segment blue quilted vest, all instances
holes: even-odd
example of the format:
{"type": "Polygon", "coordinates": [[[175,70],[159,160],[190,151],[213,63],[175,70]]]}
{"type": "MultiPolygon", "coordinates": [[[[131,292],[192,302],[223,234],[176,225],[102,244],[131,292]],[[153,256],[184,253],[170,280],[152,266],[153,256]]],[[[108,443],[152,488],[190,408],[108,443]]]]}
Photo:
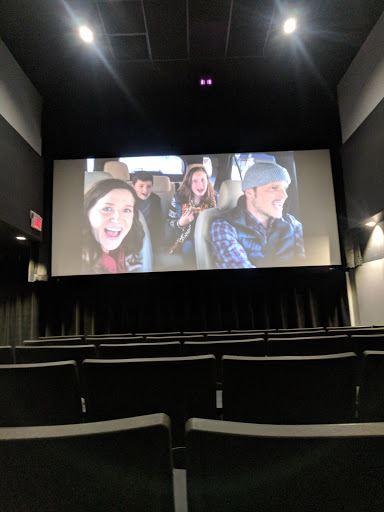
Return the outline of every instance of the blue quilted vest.
{"type": "Polygon", "coordinates": [[[236,229],[239,243],[243,246],[251,263],[256,267],[277,266],[295,264],[295,240],[293,223],[296,219],[288,214],[279,219],[272,219],[266,240],[262,229],[259,222],[254,219],[246,210],[246,201],[245,196],[241,196],[238,201],[237,206],[222,215],[223,218],[236,229]]]}

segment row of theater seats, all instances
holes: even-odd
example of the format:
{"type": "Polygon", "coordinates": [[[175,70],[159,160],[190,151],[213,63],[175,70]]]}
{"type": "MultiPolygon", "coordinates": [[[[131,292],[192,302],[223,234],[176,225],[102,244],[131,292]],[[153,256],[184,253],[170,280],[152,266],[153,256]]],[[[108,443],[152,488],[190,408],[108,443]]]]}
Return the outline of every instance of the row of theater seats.
{"type": "Polygon", "coordinates": [[[149,332],[109,333],[82,335],[57,335],[41,336],[37,339],[43,341],[58,340],[62,340],[74,338],[92,342],[106,338],[137,338],[138,341],[148,338],[167,337],[178,337],[197,336],[211,339],[215,336],[230,335],[243,336],[255,335],[253,337],[262,337],[279,335],[290,336],[307,336],[327,333],[327,335],[355,334],[377,334],[384,333],[384,326],[346,326],[342,327],[322,327],[279,329],[242,329],[220,330],[184,331],[149,332]]]}
{"type": "Polygon", "coordinates": [[[20,428],[0,428],[0,509],[4,512],[156,512],[249,512],[259,510],[266,512],[382,512],[384,505],[384,423],[300,426],[248,424],[192,418],[186,423],[186,501],[182,507],[176,499],[177,481],[172,471],[172,454],[170,440],[170,421],[164,413],[133,418],[84,424],[20,428]]]}
{"type": "Polygon", "coordinates": [[[162,412],[170,416],[173,423],[173,442],[175,446],[183,445],[184,424],[188,418],[195,417],[273,424],[301,424],[384,421],[384,352],[371,351],[364,354],[361,375],[358,370],[357,356],[352,352],[325,356],[270,357],[223,356],[222,412],[217,410],[216,393],[217,370],[215,357],[211,355],[165,358],[123,359],[86,359],[78,366],[75,361],[65,361],[45,363],[0,365],[0,426],[26,426],[73,423],[85,421],[99,421],[162,412]],[[85,408],[81,400],[85,398],[85,408]]]}
{"type": "MultiPolygon", "coordinates": [[[[181,337],[174,337],[148,338],[143,341],[125,337],[119,338],[103,338],[98,345],[92,344],[90,339],[88,345],[81,344],[81,340],[62,340],[58,341],[24,340],[24,346],[18,346],[13,350],[11,346],[0,347],[0,361],[7,362],[13,362],[13,356],[16,362],[39,362],[32,354],[44,354],[46,348],[53,352],[56,346],[56,353],[71,353],[69,347],[73,347],[73,353],[77,350],[81,353],[87,354],[86,347],[97,347],[97,353],[103,358],[156,357],[166,356],[199,355],[212,353],[219,358],[223,355],[273,356],[294,355],[322,355],[352,351],[359,355],[368,350],[384,350],[384,333],[372,335],[305,336],[293,337],[271,336],[266,339],[243,335],[239,338],[234,335],[218,337],[219,339],[205,339],[193,336],[180,339],[181,337]]],[[[94,357],[94,352],[88,352],[87,357],[94,357]]]]}

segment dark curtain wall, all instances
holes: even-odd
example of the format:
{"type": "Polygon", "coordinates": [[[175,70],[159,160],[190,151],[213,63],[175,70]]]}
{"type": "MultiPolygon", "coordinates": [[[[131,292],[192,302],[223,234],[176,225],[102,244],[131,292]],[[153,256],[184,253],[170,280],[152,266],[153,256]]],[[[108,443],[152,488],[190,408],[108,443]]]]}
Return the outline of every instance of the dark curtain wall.
{"type": "Polygon", "coordinates": [[[305,327],[348,324],[349,320],[344,273],[342,269],[314,268],[308,269],[269,269],[230,271],[204,271],[146,276],[141,275],[99,276],[55,279],[48,283],[36,283],[39,299],[39,335],[80,334],[180,330],[274,328],[305,327]]]}
{"type": "Polygon", "coordinates": [[[10,345],[14,346],[19,344],[25,339],[35,339],[38,335],[38,326],[39,300],[37,295],[38,291],[34,283],[27,283],[30,252],[30,246],[25,244],[19,245],[8,245],[6,249],[0,247],[0,345],[10,345]]]}

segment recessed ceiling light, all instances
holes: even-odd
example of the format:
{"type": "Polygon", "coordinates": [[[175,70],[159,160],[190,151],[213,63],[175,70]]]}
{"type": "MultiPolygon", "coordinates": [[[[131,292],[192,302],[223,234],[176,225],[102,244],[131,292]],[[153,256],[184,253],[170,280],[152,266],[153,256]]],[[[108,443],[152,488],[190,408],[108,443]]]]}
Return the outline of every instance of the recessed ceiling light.
{"type": "Polygon", "coordinates": [[[295,18],[288,18],[284,23],[283,28],[285,33],[289,34],[294,32],[296,29],[297,24],[295,18]]]}
{"type": "Polygon", "coordinates": [[[26,239],[26,237],[22,236],[16,236],[17,241],[18,240],[25,241],[26,239]]]}
{"type": "Polygon", "coordinates": [[[79,33],[82,40],[87,43],[91,43],[93,40],[93,33],[89,28],[85,26],[81,26],[80,28],[79,26],[79,33]]]}
{"type": "Polygon", "coordinates": [[[371,227],[375,226],[376,224],[375,222],[371,221],[367,223],[366,222],[366,226],[371,227]]]}

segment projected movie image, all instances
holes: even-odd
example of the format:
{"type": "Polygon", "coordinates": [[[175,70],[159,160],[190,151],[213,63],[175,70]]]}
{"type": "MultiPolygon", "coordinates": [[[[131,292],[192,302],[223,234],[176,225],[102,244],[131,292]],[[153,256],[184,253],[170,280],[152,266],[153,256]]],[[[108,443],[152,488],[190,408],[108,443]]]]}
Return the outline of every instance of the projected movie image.
{"type": "Polygon", "coordinates": [[[68,231],[68,241],[73,247],[72,252],[58,235],[53,236],[53,275],[80,275],[137,273],[191,270],[234,269],[285,267],[339,264],[338,239],[329,156],[326,151],[298,152],[294,151],[232,154],[145,156],[119,158],[55,161],[54,204],[53,224],[59,227],[61,217],[58,213],[64,205],[63,194],[66,189],[82,219],[80,234],[73,230],[70,237],[68,227],[62,224],[62,232],[68,231]],[[81,176],[81,190],[78,189],[81,176]]]}
{"type": "MultiPolygon", "coordinates": [[[[162,209],[160,196],[154,191],[154,180],[158,181],[156,171],[135,170],[131,174],[125,162],[107,162],[104,170],[100,175],[100,180],[85,187],[84,204],[84,227],[82,257],[82,269],[84,274],[143,272],[162,267],[180,267],[186,270],[198,269],[198,259],[206,258],[205,266],[209,268],[253,268],[264,266],[300,265],[305,258],[302,224],[292,214],[283,211],[292,182],[296,184],[293,156],[285,161],[286,168],[277,163],[275,156],[266,154],[234,155],[234,160],[240,180],[226,180],[221,184],[234,208],[218,209],[220,191],[215,192],[211,161],[207,162],[208,171],[202,157],[197,157],[197,162],[187,165],[179,183],[172,188],[166,167],[162,170],[166,189],[173,189],[162,209]],[[198,231],[206,231],[206,239],[202,236],[196,237],[198,231]],[[117,179],[113,176],[118,176],[129,179],[117,179]]],[[[137,165],[146,166],[145,157],[136,159],[137,165]]]]}

